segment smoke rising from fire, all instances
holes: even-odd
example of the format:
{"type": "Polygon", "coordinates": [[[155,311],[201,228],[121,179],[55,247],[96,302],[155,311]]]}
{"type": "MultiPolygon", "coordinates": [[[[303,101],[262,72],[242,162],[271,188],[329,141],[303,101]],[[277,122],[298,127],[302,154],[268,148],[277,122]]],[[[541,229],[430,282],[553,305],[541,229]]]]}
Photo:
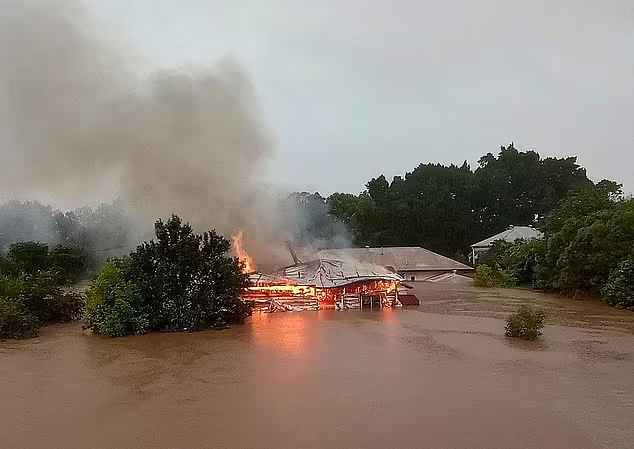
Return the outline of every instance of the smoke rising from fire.
{"type": "Polygon", "coordinates": [[[70,0],[1,0],[0,21],[0,191],[6,195],[46,195],[73,205],[93,199],[109,200],[119,196],[130,212],[149,229],[154,219],[176,213],[193,224],[196,230],[216,229],[227,237],[240,229],[245,229],[246,246],[258,262],[258,254],[270,254],[269,242],[284,242],[285,227],[271,212],[275,195],[255,183],[253,177],[261,171],[263,163],[273,155],[271,139],[258,110],[255,92],[244,70],[234,61],[221,61],[212,67],[157,71],[144,77],[130,62],[135,55],[92,30],[96,28],[84,15],[78,3],[70,0]]]}

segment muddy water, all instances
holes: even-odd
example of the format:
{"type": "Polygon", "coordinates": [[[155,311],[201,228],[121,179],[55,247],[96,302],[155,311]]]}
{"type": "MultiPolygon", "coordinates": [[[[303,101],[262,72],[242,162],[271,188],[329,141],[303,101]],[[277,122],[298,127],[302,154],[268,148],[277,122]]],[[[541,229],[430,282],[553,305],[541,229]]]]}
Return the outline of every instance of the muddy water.
{"type": "Polygon", "coordinates": [[[588,303],[518,291],[487,291],[446,285],[417,287],[424,304],[419,308],[407,310],[287,313],[255,316],[245,325],[218,332],[169,335],[159,334],[121,339],[107,339],[84,334],[77,323],[46,328],[40,339],[0,343],[0,448],[420,448],[633,448],[634,435],[634,314],[588,303]],[[522,302],[540,303],[552,313],[541,343],[520,343],[502,337],[506,310],[522,302]]]}

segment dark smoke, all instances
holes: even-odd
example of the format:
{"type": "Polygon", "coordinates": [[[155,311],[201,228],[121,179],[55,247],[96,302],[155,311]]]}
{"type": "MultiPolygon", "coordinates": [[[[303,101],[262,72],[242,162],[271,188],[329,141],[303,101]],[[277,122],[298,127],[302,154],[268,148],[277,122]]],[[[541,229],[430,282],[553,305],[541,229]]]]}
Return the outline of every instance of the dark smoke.
{"type": "MultiPolygon", "coordinates": [[[[175,213],[191,223],[197,231],[215,229],[227,237],[244,228],[245,244],[259,268],[265,269],[286,264],[291,260],[283,242],[293,240],[300,246],[333,246],[332,241],[345,242],[347,233],[329,219],[324,198],[289,197],[277,187],[263,186],[253,179],[264,171],[264,162],[274,157],[271,138],[258,109],[255,92],[244,70],[234,61],[222,61],[210,67],[158,71],[147,76],[140,76],[141,70],[129,62],[134,60],[134,53],[102,36],[74,0],[0,0],[0,199],[45,197],[66,205],[118,201],[94,210],[73,211],[66,223],[78,222],[90,237],[89,247],[94,248],[115,244],[130,248],[152,234],[152,222],[175,213]],[[124,224],[129,228],[127,243],[120,242],[124,224]]],[[[42,237],[47,243],[58,243],[60,232],[47,229],[51,222],[43,219],[25,224],[36,233],[53,233],[52,237],[42,237]]],[[[11,222],[11,215],[0,218],[0,224],[11,222]]],[[[1,215],[10,208],[0,208],[1,215]]]]}
{"type": "Polygon", "coordinates": [[[253,177],[263,170],[263,161],[272,157],[271,140],[258,110],[254,89],[243,69],[236,62],[222,61],[212,67],[159,71],[143,78],[129,62],[133,56],[91,30],[97,29],[83,14],[78,3],[68,0],[1,0],[0,22],[0,191],[5,198],[46,195],[66,204],[80,204],[86,201],[107,200],[119,197],[127,211],[149,227],[156,218],[175,213],[190,221],[197,230],[217,229],[226,236],[244,227],[247,243],[254,252],[265,254],[270,241],[284,242],[285,231],[272,213],[274,195],[254,183],[253,177]]]}

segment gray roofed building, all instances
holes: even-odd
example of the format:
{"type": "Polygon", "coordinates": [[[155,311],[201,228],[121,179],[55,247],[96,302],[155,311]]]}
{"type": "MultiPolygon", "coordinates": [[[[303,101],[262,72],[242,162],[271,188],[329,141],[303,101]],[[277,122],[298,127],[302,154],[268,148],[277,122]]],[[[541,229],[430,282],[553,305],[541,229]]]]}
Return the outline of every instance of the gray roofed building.
{"type": "Polygon", "coordinates": [[[349,261],[355,261],[384,267],[410,281],[424,280],[442,273],[453,272],[470,272],[472,267],[415,245],[414,247],[403,247],[351,248],[322,250],[318,252],[316,257],[322,259],[331,259],[349,261]]]}
{"type": "Polygon", "coordinates": [[[513,242],[519,240],[530,240],[542,238],[543,234],[538,230],[530,226],[515,226],[511,225],[509,228],[493,236],[471,245],[472,252],[470,257],[472,262],[475,264],[480,256],[491,248],[496,241],[500,241],[513,242]]]}
{"type": "Polygon", "coordinates": [[[403,279],[397,274],[388,270],[381,266],[371,264],[338,260],[333,260],[320,258],[320,259],[304,263],[295,264],[282,270],[278,275],[295,283],[314,286],[322,288],[329,288],[338,287],[358,282],[377,280],[394,281],[402,281],[403,279]]]}
{"type": "Polygon", "coordinates": [[[256,272],[249,275],[249,280],[253,285],[264,284],[287,284],[312,286],[319,288],[330,288],[339,287],[359,282],[379,280],[401,282],[403,278],[381,266],[358,262],[322,259],[292,265],[272,274],[265,274],[256,272]]]}

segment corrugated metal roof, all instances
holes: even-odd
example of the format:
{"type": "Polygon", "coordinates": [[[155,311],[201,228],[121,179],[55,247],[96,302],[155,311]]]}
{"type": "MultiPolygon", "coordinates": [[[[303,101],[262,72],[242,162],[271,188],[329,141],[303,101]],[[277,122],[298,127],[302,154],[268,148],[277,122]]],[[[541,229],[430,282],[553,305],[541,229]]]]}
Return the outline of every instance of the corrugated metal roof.
{"type": "Polygon", "coordinates": [[[407,271],[441,271],[464,270],[473,270],[469,266],[449,258],[420,247],[378,247],[376,248],[348,248],[340,249],[322,250],[317,253],[317,257],[326,259],[349,260],[362,262],[385,267],[392,267],[396,272],[407,271]]]}
{"type": "Polygon", "coordinates": [[[375,280],[400,281],[404,279],[396,274],[389,271],[383,267],[364,263],[347,262],[339,260],[319,259],[310,262],[297,264],[286,268],[274,275],[288,280],[299,285],[308,285],[323,288],[329,288],[342,286],[357,282],[375,280]]]}
{"type": "Polygon", "coordinates": [[[403,281],[402,277],[382,267],[358,262],[346,262],[338,260],[317,259],[309,262],[292,265],[272,274],[266,274],[256,272],[249,275],[249,281],[253,284],[259,284],[282,285],[287,284],[312,286],[320,288],[326,288],[339,287],[357,282],[383,280],[390,281],[403,281]]]}
{"type": "Polygon", "coordinates": [[[492,246],[495,241],[503,240],[508,242],[512,242],[520,239],[529,240],[540,238],[544,235],[541,232],[534,228],[527,226],[511,226],[506,230],[486,239],[472,245],[470,246],[473,248],[483,248],[492,246]]]}

